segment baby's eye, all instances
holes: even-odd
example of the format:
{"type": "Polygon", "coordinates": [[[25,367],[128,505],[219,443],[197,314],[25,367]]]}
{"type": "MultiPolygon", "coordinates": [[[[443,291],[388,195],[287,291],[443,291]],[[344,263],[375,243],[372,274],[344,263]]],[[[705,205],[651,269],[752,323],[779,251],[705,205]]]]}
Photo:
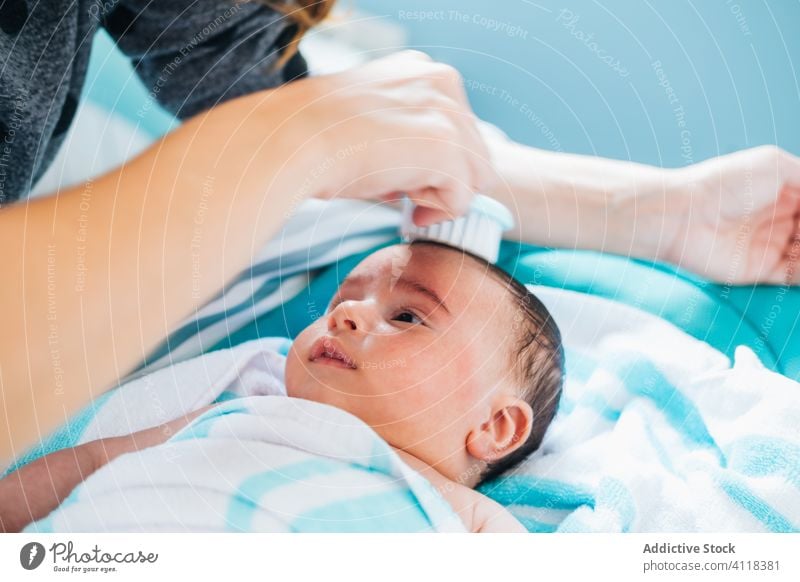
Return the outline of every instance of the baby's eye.
{"type": "Polygon", "coordinates": [[[422,319],[413,312],[406,309],[401,309],[393,318],[393,320],[401,321],[405,323],[410,323],[415,324],[424,323],[422,319]]]}

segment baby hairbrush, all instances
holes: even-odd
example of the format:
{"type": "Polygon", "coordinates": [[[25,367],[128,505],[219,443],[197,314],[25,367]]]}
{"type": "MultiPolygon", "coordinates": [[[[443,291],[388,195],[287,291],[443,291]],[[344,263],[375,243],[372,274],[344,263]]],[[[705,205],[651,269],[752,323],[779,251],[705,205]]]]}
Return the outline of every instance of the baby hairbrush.
{"type": "Polygon", "coordinates": [[[493,265],[498,259],[502,234],[514,226],[514,220],[510,211],[502,204],[494,199],[484,195],[476,194],[468,211],[464,216],[423,227],[414,225],[412,218],[414,204],[407,196],[402,199],[402,211],[401,234],[404,243],[416,240],[432,240],[465,250],[485,259],[493,265]]]}

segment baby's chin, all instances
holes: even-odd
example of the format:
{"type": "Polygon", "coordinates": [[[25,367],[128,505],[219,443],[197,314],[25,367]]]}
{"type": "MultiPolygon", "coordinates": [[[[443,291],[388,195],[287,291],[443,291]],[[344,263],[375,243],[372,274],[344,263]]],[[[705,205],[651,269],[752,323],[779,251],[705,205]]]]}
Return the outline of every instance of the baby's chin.
{"type": "Polygon", "coordinates": [[[342,392],[336,387],[331,379],[323,381],[312,376],[310,372],[302,368],[302,362],[287,360],[284,380],[287,396],[335,406],[350,412],[342,392]]]}

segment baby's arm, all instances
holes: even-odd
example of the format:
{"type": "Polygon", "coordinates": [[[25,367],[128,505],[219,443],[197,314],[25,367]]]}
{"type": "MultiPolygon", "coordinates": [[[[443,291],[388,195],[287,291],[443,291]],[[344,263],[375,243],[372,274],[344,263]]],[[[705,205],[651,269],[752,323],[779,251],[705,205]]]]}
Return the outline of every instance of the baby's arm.
{"type": "Polygon", "coordinates": [[[400,449],[394,449],[405,462],[429,481],[445,499],[459,516],[469,531],[473,533],[528,533],[524,526],[509,513],[505,507],[474,490],[449,479],[419,459],[400,449]]]}
{"type": "Polygon", "coordinates": [[[60,504],[76,486],[104,465],[122,454],[154,446],[163,443],[172,435],[210,407],[210,405],[164,424],[127,435],[96,440],[71,448],[63,449],[37,459],[0,480],[0,532],[17,532],[30,523],[46,516],[60,504]]]}

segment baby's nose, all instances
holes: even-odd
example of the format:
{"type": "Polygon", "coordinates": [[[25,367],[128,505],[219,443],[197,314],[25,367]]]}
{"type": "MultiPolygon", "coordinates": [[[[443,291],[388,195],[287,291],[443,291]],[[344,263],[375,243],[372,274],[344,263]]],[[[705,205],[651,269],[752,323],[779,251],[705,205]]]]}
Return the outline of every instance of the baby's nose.
{"type": "Polygon", "coordinates": [[[348,331],[356,331],[367,332],[370,317],[368,312],[369,307],[360,304],[364,302],[347,301],[343,301],[336,306],[331,312],[328,317],[328,331],[338,329],[348,331]]]}

